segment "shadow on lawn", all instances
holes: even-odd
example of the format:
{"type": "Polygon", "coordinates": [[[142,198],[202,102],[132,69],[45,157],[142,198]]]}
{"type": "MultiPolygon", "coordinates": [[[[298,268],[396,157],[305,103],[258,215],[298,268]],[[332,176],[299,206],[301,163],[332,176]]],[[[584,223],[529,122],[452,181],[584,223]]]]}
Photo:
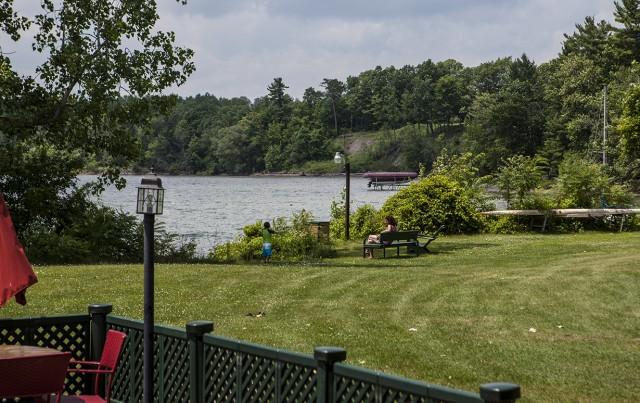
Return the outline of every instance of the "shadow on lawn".
{"type": "Polygon", "coordinates": [[[501,245],[494,243],[466,243],[450,242],[452,243],[445,242],[441,242],[436,246],[430,248],[431,252],[429,253],[434,255],[441,254],[445,254],[452,253],[456,251],[461,250],[480,248],[484,248],[497,247],[501,245]]]}
{"type": "MultiPolygon", "coordinates": [[[[443,254],[449,254],[459,250],[497,247],[501,245],[494,243],[483,243],[475,242],[471,243],[449,242],[444,241],[439,243],[436,245],[429,245],[429,252],[421,252],[421,257],[423,256],[443,254]]],[[[338,257],[350,257],[357,254],[361,256],[362,252],[361,249],[351,248],[347,249],[338,249],[338,257]]],[[[387,258],[397,259],[395,249],[389,248],[387,254],[387,258]]],[[[401,253],[400,258],[414,258],[414,255],[408,255],[404,252],[404,248],[401,248],[401,253]]],[[[382,252],[376,250],[376,260],[378,256],[382,257],[382,252]]]]}

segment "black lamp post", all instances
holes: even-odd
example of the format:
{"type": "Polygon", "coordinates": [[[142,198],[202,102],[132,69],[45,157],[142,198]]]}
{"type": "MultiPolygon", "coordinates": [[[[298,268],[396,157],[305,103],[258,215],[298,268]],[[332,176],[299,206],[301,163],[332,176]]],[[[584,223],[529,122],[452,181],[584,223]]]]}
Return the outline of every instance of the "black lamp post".
{"type": "Polygon", "coordinates": [[[345,190],[345,236],[346,240],[350,240],[350,221],[349,217],[350,213],[350,164],[347,157],[338,151],[334,157],[334,162],[337,164],[344,164],[345,168],[346,183],[345,190]]]}
{"type": "Polygon", "coordinates": [[[143,177],[138,188],[136,213],[144,215],[144,309],[143,364],[143,403],[153,403],[153,340],[154,318],[154,216],[163,213],[164,189],[160,178],[152,170],[151,174],[143,177]]]}

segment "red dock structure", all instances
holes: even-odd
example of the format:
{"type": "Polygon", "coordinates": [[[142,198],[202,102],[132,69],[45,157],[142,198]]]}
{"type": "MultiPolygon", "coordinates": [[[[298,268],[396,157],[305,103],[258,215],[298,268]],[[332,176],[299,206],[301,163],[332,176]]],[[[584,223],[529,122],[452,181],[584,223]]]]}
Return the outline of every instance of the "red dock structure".
{"type": "Polygon", "coordinates": [[[403,186],[407,186],[412,180],[418,177],[418,172],[367,172],[362,176],[370,179],[370,180],[367,186],[373,190],[396,190],[403,186]]]}

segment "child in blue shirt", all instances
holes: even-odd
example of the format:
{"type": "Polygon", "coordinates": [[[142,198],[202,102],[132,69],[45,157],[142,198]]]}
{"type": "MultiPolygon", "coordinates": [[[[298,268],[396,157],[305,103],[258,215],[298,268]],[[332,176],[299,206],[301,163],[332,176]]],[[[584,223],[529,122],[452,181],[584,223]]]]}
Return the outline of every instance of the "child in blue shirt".
{"type": "Polygon", "coordinates": [[[262,233],[263,243],[262,252],[263,262],[269,262],[270,258],[272,254],[272,234],[276,232],[270,228],[270,222],[264,222],[262,233]]]}

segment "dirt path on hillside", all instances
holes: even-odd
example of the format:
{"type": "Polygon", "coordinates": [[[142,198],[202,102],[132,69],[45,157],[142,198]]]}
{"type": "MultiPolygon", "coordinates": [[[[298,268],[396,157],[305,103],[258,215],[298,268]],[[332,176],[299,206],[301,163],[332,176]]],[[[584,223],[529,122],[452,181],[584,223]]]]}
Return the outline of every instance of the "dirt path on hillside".
{"type": "Polygon", "coordinates": [[[362,151],[372,145],[375,141],[374,139],[369,137],[359,136],[347,135],[347,150],[349,154],[353,154],[362,151]]]}

